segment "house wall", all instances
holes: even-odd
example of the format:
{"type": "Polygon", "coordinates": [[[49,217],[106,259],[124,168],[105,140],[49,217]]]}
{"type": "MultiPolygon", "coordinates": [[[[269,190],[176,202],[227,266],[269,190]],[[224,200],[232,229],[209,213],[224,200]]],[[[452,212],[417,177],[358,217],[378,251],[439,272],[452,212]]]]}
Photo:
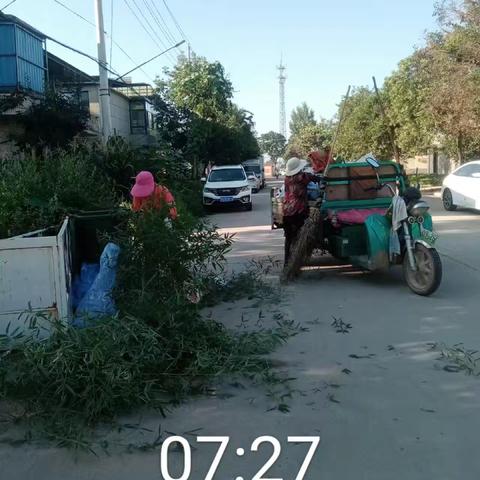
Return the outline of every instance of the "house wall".
{"type": "MultiPolygon", "coordinates": [[[[130,137],[130,119],[129,100],[125,97],[111,90],[110,103],[112,124],[112,128],[116,135],[119,135],[127,138],[130,137]]],[[[101,132],[100,117],[99,90],[98,85],[90,85],[82,88],[82,91],[88,91],[89,97],[90,124],[89,126],[92,131],[99,133],[101,132]]]]}
{"type": "Polygon", "coordinates": [[[110,104],[112,121],[112,128],[115,134],[125,137],[129,138],[131,133],[130,124],[130,104],[128,99],[117,93],[111,90],[110,100],[111,100],[110,104]]]}
{"type": "Polygon", "coordinates": [[[43,94],[45,89],[45,57],[43,41],[31,32],[12,22],[0,23],[0,89],[5,92],[14,91],[18,89],[35,92],[39,94],[43,94]]]}

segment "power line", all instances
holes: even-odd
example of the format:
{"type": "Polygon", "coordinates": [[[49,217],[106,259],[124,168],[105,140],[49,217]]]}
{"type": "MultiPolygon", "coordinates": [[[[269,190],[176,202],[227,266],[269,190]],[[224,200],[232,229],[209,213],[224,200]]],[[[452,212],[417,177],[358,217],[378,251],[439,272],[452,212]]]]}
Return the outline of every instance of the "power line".
{"type": "MultiPolygon", "coordinates": [[[[141,8],[139,6],[137,3],[137,0],[131,0],[149,27],[153,34],[159,41],[161,45],[165,48],[167,48],[167,47],[162,38],[159,36],[154,27],[153,27],[141,8]]],[[[175,63],[175,59],[172,58],[170,54],[167,54],[168,58],[174,63],[175,63]]]]}
{"type": "Polygon", "coordinates": [[[68,6],[59,0],[52,0],[56,3],[61,6],[65,9],[71,13],[89,24],[94,27],[96,27],[95,23],[89,20],[88,19],[72,9],[68,6]]]}
{"type": "Polygon", "coordinates": [[[17,1],[18,0],[11,0],[10,2],[5,5],[5,6],[0,9],[0,12],[7,8],[17,1]]]}
{"type": "Polygon", "coordinates": [[[110,31],[111,35],[110,40],[110,49],[109,64],[112,65],[113,49],[113,37],[114,17],[114,0],[111,0],[110,11],[110,31]]]}
{"type": "MultiPolygon", "coordinates": [[[[58,44],[65,48],[66,48],[87,58],[102,66],[110,73],[114,75],[119,78],[121,78],[119,73],[105,65],[104,65],[96,58],[88,54],[55,39],[55,38],[45,35],[45,38],[58,44]]],[[[126,86],[132,89],[134,93],[136,93],[139,97],[149,101],[151,101],[142,95],[132,86],[128,83],[123,80],[118,80],[126,86]]]]}
{"type": "Polygon", "coordinates": [[[164,28],[161,24],[156,13],[152,8],[149,3],[148,4],[146,0],[143,0],[143,3],[148,10],[153,19],[162,33],[166,38],[168,42],[172,42],[175,43],[175,41],[164,28]]]}
{"type": "Polygon", "coordinates": [[[174,15],[172,11],[170,9],[166,1],[167,0],[163,0],[163,2],[169,14],[178,30],[183,38],[190,44],[190,42],[188,38],[177,20],[174,15]]]}
{"type": "Polygon", "coordinates": [[[117,80],[121,79],[128,75],[137,69],[146,64],[149,63],[164,54],[165,54],[171,50],[178,47],[184,43],[185,43],[185,40],[183,40],[170,47],[166,50],[156,55],[143,63],[139,66],[118,77],[117,80]]]}
{"type": "MultiPolygon", "coordinates": [[[[72,9],[68,6],[59,0],[54,0],[54,2],[61,6],[65,9],[71,13],[84,21],[95,28],[96,28],[96,24],[91,21],[72,9]]],[[[109,37],[112,43],[135,65],[139,63],[131,57],[112,37],[114,36],[105,31],[105,35],[109,37]]],[[[145,71],[141,69],[141,71],[151,82],[155,82],[154,81],[151,76],[148,75],[145,71]]],[[[110,54],[110,64],[111,60],[112,54],[110,54]]],[[[113,0],[112,1],[112,8],[113,6],[113,0]]],[[[112,10],[113,12],[113,7],[112,10]]],[[[112,25],[113,27],[113,22],[112,25]]]]}
{"type": "Polygon", "coordinates": [[[166,30],[169,34],[169,36],[173,39],[175,38],[171,32],[171,31],[168,25],[156,4],[154,0],[150,0],[151,3],[154,9],[157,13],[166,30]]]}
{"type": "Polygon", "coordinates": [[[124,0],[124,3],[134,16],[142,28],[156,45],[157,45],[157,47],[161,48],[154,36],[148,30],[143,22],[129,3],[128,0],[124,0]]]}

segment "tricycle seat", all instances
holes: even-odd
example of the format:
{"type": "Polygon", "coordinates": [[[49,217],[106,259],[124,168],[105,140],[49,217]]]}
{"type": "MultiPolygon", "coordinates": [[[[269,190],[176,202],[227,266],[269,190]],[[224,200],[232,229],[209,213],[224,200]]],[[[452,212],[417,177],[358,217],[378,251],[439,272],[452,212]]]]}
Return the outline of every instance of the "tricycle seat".
{"type": "Polygon", "coordinates": [[[337,212],[333,210],[328,210],[328,218],[331,220],[335,215],[337,222],[341,225],[360,225],[364,224],[367,218],[372,215],[376,214],[383,215],[387,212],[387,208],[364,208],[362,209],[356,209],[342,210],[337,212]]]}

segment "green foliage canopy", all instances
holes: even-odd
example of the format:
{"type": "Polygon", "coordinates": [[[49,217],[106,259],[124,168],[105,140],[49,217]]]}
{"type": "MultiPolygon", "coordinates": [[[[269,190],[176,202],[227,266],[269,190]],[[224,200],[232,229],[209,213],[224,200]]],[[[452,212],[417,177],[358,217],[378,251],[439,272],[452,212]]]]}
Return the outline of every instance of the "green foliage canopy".
{"type": "Polygon", "coordinates": [[[315,120],[314,111],[304,102],[298,106],[292,111],[291,115],[291,119],[289,124],[291,135],[295,136],[305,127],[309,125],[315,125],[316,121],[315,120]]]}
{"type": "Polygon", "coordinates": [[[269,155],[273,161],[277,160],[283,154],[285,149],[286,143],[285,137],[281,134],[273,131],[271,131],[261,135],[258,140],[261,152],[269,155]]]}

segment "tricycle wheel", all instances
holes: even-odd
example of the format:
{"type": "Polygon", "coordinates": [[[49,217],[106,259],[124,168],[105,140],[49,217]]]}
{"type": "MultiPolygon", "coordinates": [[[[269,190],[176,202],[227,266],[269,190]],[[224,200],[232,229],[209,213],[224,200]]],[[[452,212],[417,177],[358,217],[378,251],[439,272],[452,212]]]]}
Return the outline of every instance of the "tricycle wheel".
{"type": "Polygon", "coordinates": [[[415,247],[414,254],[417,266],[417,271],[412,270],[409,263],[408,254],[405,254],[403,264],[404,277],[410,289],[415,293],[419,295],[426,296],[430,295],[438,289],[442,279],[442,265],[440,257],[437,250],[433,248],[429,248],[419,243],[415,247]]]}

